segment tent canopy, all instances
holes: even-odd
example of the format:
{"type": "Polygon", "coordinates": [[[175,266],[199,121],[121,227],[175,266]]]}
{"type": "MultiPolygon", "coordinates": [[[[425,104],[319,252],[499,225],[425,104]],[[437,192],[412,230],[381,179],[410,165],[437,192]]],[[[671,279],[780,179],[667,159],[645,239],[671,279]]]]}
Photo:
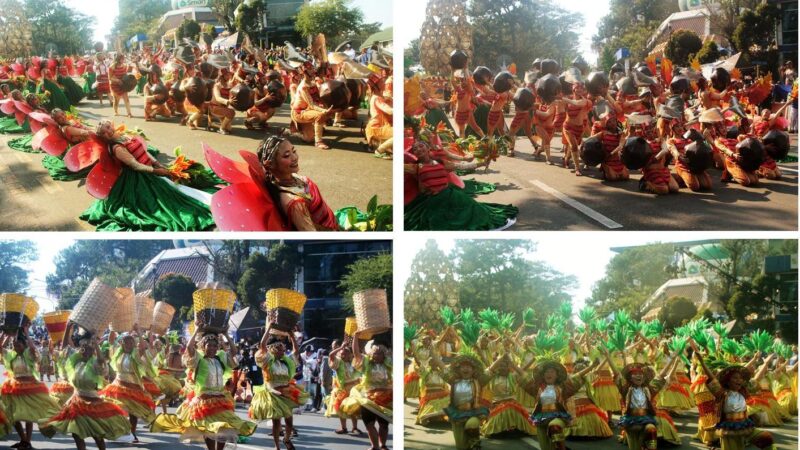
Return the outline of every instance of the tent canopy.
{"type": "Polygon", "coordinates": [[[229,320],[230,329],[238,331],[262,328],[264,327],[263,316],[258,310],[255,310],[250,307],[246,307],[232,314],[229,320]]]}

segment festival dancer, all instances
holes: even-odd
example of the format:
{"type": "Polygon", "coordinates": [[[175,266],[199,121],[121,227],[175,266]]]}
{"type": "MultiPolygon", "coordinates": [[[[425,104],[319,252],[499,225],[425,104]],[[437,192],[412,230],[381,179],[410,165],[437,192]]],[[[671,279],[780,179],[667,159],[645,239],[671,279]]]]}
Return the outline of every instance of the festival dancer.
{"type": "Polygon", "coordinates": [[[767,377],[767,371],[770,370],[770,364],[776,355],[772,352],[764,361],[761,366],[755,373],[750,381],[754,388],[747,400],[748,412],[748,417],[755,417],[760,426],[769,427],[777,427],[783,424],[780,407],[775,396],[772,392],[769,379],[767,377]]]}
{"type": "MultiPolygon", "coordinates": [[[[756,170],[748,170],[742,165],[750,162],[745,161],[740,151],[742,145],[745,145],[738,140],[738,130],[729,130],[728,135],[717,137],[714,141],[715,146],[724,157],[724,169],[721,178],[722,181],[729,181],[733,180],[743,186],[756,186],[759,182],[756,170]]],[[[752,138],[747,141],[747,145],[762,145],[752,138]]]]}
{"type": "Polygon", "coordinates": [[[385,159],[391,159],[393,142],[392,135],[393,128],[392,124],[393,110],[392,106],[393,92],[393,79],[391,76],[383,82],[370,83],[372,95],[369,101],[369,113],[370,117],[367,123],[365,131],[368,145],[375,148],[375,155],[385,159]]]}
{"type": "Polygon", "coordinates": [[[445,411],[450,405],[451,393],[445,378],[445,373],[441,370],[442,365],[432,362],[433,358],[440,360],[438,353],[430,340],[430,336],[426,334],[423,338],[423,344],[428,341],[428,346],[424,349],[421,345],[415,353],[415,358],[418,362],[419,379],[418,384],[420,388],[419,401],[419,407],[416,419],[416,424],[425,425],[435,422],[443,422],[447,419],[445,411]],[[425,357],[426,352],[429,356],[425,357]]]}
{"type": "Polygon", "coordinates": [[[387,445],[389,424],[392,419],[392,365],[388,357],[388,350],[383,346],[370,341],[365,345],[365,354],[362,354],[358,338],[355,336],[352,343],[353,357],[353,366],[362,373],[361,383],[351,389],[349,397],[342,402],[341,408],[346,414],[355,415],[360,411],[361,418],[364,423],[372,449],[388,450],[387,445]]]}
{"type": "Polygon", "coordinates": [[[329,396],[325,414],[326,417],[338,416],[340,423],[340,428],[334,432],[337,434],[343,434],[347,433],[347,419],[351,419],[352,425],[351,434],[361,434],[361,432],[357,427],[358,417],[353,415],[349,415],[344,412],[341,407],[343,401],[349,396],[352,389],[360,382],[361,374],[353,367],[353,354],[348,341],[345,340],[342,345],[334,348],[328,356],[327,365],[335,374],[333,381],[333,390],[329,396]]]}
{"type": "Polygon", "coordinates": [[[602,144],[606,155],[600,166],[603,174],[603,178],[607,181],[621,181],[628,180],[630,176],[627,168],[622,162],[619,155],[625,142],[621,139],[622,135],[622,126],[618,119],[618,108],[609,96],[607,96],[606,102],[599,102],[595,109],[595,115],[596,119],[592,126],[591,137],[599,139],[602,144]]]}
{"type": "MultiPolygon", "coordinates": [[[[516,95],[513,99],[515,107],[515,114],[512,120],[506,135],[511,145],[506,156],[515,157],[515,149],[516,136],[519,130],[522,129],[534,148],[537,149],[539,145],[536,142],[533,136],[533,126],[532,128],[533,113],[536,109],[536,102],[531,102],[530,106],[523,106],[522,102],[518,102],[516,95]]],[[[534,95],[529,91],[532,97],[534,95]]]]}
{"type": "Polygon", "coordinates": [[[488,437],[503,432],[517,430],[529,435],[537,435],[537,430],[532,421],[527,410],[517,400],[517,390],[521,389],[518,383],[524,377],[524,373],[510,358],[509,353],[503,353],[488,370],[491,376],[490,380],[486,384],[486,390],[491,402],[488,418],[481,426],[481,434],[488,437]]]}
{"type": "Polygon", "coordinates": [[[572,98],[567,97],[562,99],[565,105],[567,116],[563,124],[562,136],[562,140],[565,145],[564,150],[564,157],[563,164],[566,169],[569,166],[570,154],[572,159],[576,176],[581,176],[580,165],[580,146],[582,142],[584,128],[588,118],[588,114],[592,107],[592,101],[585,97],[586,93],[585,85],[577,81],[573,86],[573,94],[572,98]]]}
{"type": "Polygon", "coordinates": [[[268,175],[268,181],[267,188],[273,201],[276,205],[283,221],[289,228],[301,231],[337,231],[339,227],[333,212],[323,199],[318,187],[310,178],[299,175],[299,156],[294,146],[288,139],[278,136],[271,136],[263,141],[259,147],[257,154],[268,175]]]}
{"type": "Polygon", "coordinates": [[[251,436],[255,431],[257,424],[241,419],[235,414],[233,399],[225,389],[225,382],[230,376],[235,347],[225,334],[205,333],[198,339],[204,324],[198,319],[195,323],[195,330],[188,342],[183,358],[184,365],[193,375],[192,394],[182,406],[183,410],[176,415],[168,414],[159,414],[152,426],[151,431],[162,432],[181,433],[180,441],[184,443],[203,442],[208,450],[223,450],[227,443],[236,443],[240,436],[251,436]],[[229,351],[221,350],[220,339],[225,340],[229,351]]]}
{"type": "Polygon", "coordinates": [[[698,134],[694,140],[684,137],[685,128],[682,122],[678,119],[673,119],[669,122],[668,133],[666,140],[666,144],[675,162],[675,173],[691,191],[695,192],[702,191],[711,190],[712,186],[711,178],[706,169],[696,174],[691,170],[685,157],[686,147],[694,142],[698,146],[708,144],[696,130],[692,130],[698,134]]]}
{"type": "MultiPolygon", "coordinates": [[[[719,420],[715,427],[720,440],[721,450],[744,450],[749,444],[761,449],[773,449],[773,436],[768,432],[762,431],[755,428],[755,424],[748,416],[747,400],[750,395],[748,386],[751,380],[752,372],[745,367],[738,365],[729,365],[721,370],[716,374],[707,367],[704,358],[700,357],[698,361],[709,381],[707,383],[709,389],[715,397],[717,405],[719,420]]],[[[701,354],[693,342],[691,344],[696,353],[701,354]]]]}
{"type": "MultiPolygon", "coordinates": [[[[151,156],[140,138],[132,138],[118,134],[112,122],[102,119],[97,125],[96,134],[103,144],[110,147],[108,155],[97,155],[97,159],[109,158],[115,166],[120,167],[118,177],[113,183],[106,197],[98,200],[81,215],[81,219],[97,226],[97,230],[203,230],[212,227],[214,222],[206,202],[207,194],[184,186],[178,186],[161,177],[171,177],[170,172],[151,156]]],[[[80,146],[75,146],[70,152],[75,151],[80,146]]]]}
{"type": "Polygon", "coordinates": [[[432,367],[441,371],[450,386],[450,399],[449,406],[444,411],[453,433],[456,450],[468,450],[480,447],[480,435],[481,421],[486,419],[490,413],[487,407],[481,405],[481,393],[482,389],[490,379],[491,375],[475,354],[465,352],[453,358],[446,367],[442,363],[437,357],[431,360],[432,367]]]}
{"type": "Polygon", "coordinates": [[[167,343],[163,337],[159,337],[164,345],[164,350],[158,354],[158,374],[153,380],[156,384],[164,396],[159,403],[162,408],[162,413],[166,415],[168,405],[179,398],[182,387],[180,379],[185,373],[185,368],[182,363],[180,354],[181,346],[176,342],[167,343]]]}
{"type": "Polygon", "coordinates": [[[648,161],[642,169],[642,177],[640,181],[640,189],[659,195],[665,195],[671,193],[675,193],[679,191],[679,186],[677,182],[671,175],[669,168],[667,167],[669,154],[668,150],[662,149],[659,137],[652,121],[652,116],[646,115],[632,115],[627,118],[628,129],[629,127],[628,135],[641,137],[646,140],[647,144],[651,149],[651,155],[648,161]]]}
{"type": "Polygon", "coordinates": [[[154,121],[159,114],[166,118],[170,118],[172,114],[167,105],[168,97],[168,91],[162,82],[160,74],[161,70],[158,65],[153,65],[146,73],[146,83],[143,89],[145,102],[144,109],[145,121],[154,121]]]}
{"type": "MultiPolygon", "coordinates": [[[[604,439],[613,436],[613,432],[609,425],[609,419],[607,413],[598,407],[592,400],[588,393],[590,388],[590,384],[586,378],[580,385],[579,389],[567,402],[567,411],[573,419],[566,430],[564,435],[568,438],[585,438],[604,439]]],[[[574,371],[581,371],[591,364],[588,360],[583,359],[574,362],[574,371]]]]}
{"type": "Polygon", "coordinates": [[[728,89],[721,91],[723,92],[718,92],[713,87],[709,85],[708,80],[702,77],[697,80],[697,96],[702,110],[705,110],[715,108],[720,108],[722,100],[728,95],[728,89]]]}
{"type": "Polygon", "coordinates": [[[657,448],[656,408],[654,401],[658,393],[666,384],[666,379],[672,376],[678,356],[673,352],[670,362],[665,365],[657,376],[652,368],[645,364],[633,363],[627,365],[619,372],[607,350],[603,348],[606,361],[614,372],[617,385],[624,399],[624,413],[619,423],[625,432],[625,437],[629,450],[653,449],[657,448]]]}
{"type": "Polygon", "coordinates": [[[487,119],[487,126],[486,135],[490,136],[494,136],[496,131],[498,135],[503,136],[506,134],[505,129],[506,125],[504,119],[504,109],[510,101],[513,95],[511,90],[507,91],[507,92],[495,95],[491,103],[487,119]]]}
{"type": "Polygon", "coordinates": [[[462,138],[466,136],[468,125],[481,139],[485,135],[484,131],[479,127],[475,120],[473,113],[474,106],[473,101],[475,94],[475,89],[472,81],[470,77],[466,75],[466,70],[459,69],[454,72],[451,78],[451,82],[455,104],[454,111],[454,115],[456,126],[457,135],[462,138]]]}
{"type": "Polygon", "coordinates": [[[209,110],[209,125],[210,127],[212,118],[216,118],[220,120],[220,124],[219,133],[225,135],[231,134],[233,120],[237,111],[230,106],[230,91],[232,88],[232,72],[226,67],[219,68],[219,74],[214,84],[212,98],[209,110]]]}
{"type": "MultiPolygon", "coordinates": [[[[264,83],[260,83],[255,90],[255,98],[254,105],[246,113],[247,116],[244,122],[246,128],[253,129],[257,126],[264,129],[268,128],[268,122],[278,110],[280,106],[277,102],[279,98],[276,94],[272,94],[268,89],[268,85],[264,83]]],[[[285,95],[285,89],[282,84],[281,86],[285,95]]],[[[271,81],[278,81],[276,80],[268,80],[271,81]]]]}
{"type": "Polygon", "coordinates": [[[98,395],[98,389],[104,382],[103,378],[107,370],[104,358],[94,337],[89,333],[76,339],[79,350],[72,354],[64,363],[65,376],[76,391],[56,415],[39,421],[40,432],[50,439],[57,433],[72,434],[77,450],[86,450],[85,440],[90,437],[94,440],[99,450],[105,450],[105,439],[114,440],[126,434],[130,431],[126,412],[112,402],[104,399],[98,395]]]}
{"type": "Polygon", "coordinates": [[[36,370],[37,355],[33,342],[21,328],[16,335],[6,335],[0,342],[0,356],[9,378],[4,382],[0,390],[7,421],[13,425],[20,438],[20,442],[14,446],[21,450],[32,449],[31,441],[34,422],[43,417],[50,417],[58,412],[59,406],[54,399],[49,396],[47,386],[39,380],[39,375],[36,370]],[[8,344],[12,344],[12,349],[7,349],[8,344]]]}
{"type": "Polygon", "coordinates": [[[102,396],[118,405],[128,413],[130,425],[130,432],[133,437],[133,443],[140,443],[136,433],[139,417],[148,424],[152,423],[155,418],[153,411],[155,407],[155,403],[144,388],[142,382],[142,374],[145,370],[146,358],[143,346],[138,345],[136,337],[130,334],[123,334],[117,341],[117,333],[112,331],[109,335],[110,351],[110,364],[116,374],[113,382],[99,392],[102,396]]]}
{"type": "Polygon", "coordinates": [[[326,108],[320,103],[319,96],[319,89],[314,82],[314,70],[310,63],[305,63],[301,69],[303,78],[298,85],[295,92],[292,93],[292,104],[291,119],[298,124],[302,124],[313,123],[315,146],[320,149],[327,150],[331,148],[323,141],[324,126],[331,112],[333,107],[326,108]]]}
{"type": "Polygon", "coordinates": [[[120,116],[118,111],[120,100],[124,101],[125,106],[127,113],[127,117],[132,118],[129,96],[122,83],[122,79],[129,71],[129,67],[124,60],[124,54],[119,53],[115,55],[112,65],[108,69],[108,74],[112,96],[115,116],[120,116]]]}
{"type": "MultiPolygon", "coordinates": [[[[68,345],[66,340],[58,343],[54,351],[53,356],[57,381],[50,387],[50,396],[54,398],[62,408],[72,396],[74,392],[74,387],[70,382],[66,373],[66,363],[69,358],[75,351],[72,346],[68,345]]],[[[67,333],[65,333],[65,338],[67,337],[67,333]]]]}
{"type": "Polygon", "coordinates": [[[293,334],[288,334],[293,349],[290,357],[285,354],[285,346],[280,338],[270,333],[273,324],[269,322],[260,342],[258,351],[255,356],[257,365],[261,368],[264,375],[264,385],[256,388],[254,396],[249,409],[249,417],[257,421],[272,420],[272,435],[276,450],[280,448],[281,420],[284,424],[283,432],[284,436],[283,443],[287,450],[291,450],[295,448],[291,440],[293,433],[293,410],[307,401],[309,395],[297,387],[293,378],[299,359],[298,345],[293,334]]]}

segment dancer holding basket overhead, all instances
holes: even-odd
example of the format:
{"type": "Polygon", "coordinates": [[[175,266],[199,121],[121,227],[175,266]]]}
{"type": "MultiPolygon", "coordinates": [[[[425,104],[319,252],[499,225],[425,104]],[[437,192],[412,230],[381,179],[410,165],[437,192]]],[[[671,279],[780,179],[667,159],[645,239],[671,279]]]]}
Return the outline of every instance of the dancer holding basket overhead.
{"type": "Polygon", "coordinates": [[[293,432],[293,409],[308,401],[308,395],[301,389],[297,387],[293,378],[298,362],[299,349],[295,336],[291,331],[295,326],[306,301],[305,295],[288,289],[271,289],[266,295],[267,324],[265,332],[259,344],[259,349],[255,355],[256,364],[262,369],[265,384],[256,388],[249,412],[250,417],[256,420],[272,420],[272,434],[276,449],[280,449],[281,418],[285,425],[284,438],[283,442],[287,450],[295,449],[291,439],[293,432]],[[280,335],[287,335],[292,347],[292,356],[287,356],[285,352],[286,348],[280,335]]]}

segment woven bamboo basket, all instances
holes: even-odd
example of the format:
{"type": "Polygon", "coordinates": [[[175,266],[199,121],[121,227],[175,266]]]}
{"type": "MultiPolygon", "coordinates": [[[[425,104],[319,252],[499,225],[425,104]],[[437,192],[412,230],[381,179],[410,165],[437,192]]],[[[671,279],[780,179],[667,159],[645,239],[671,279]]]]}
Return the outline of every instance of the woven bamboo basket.
{"type": "Polygon", "coordinates": [[[133,290],[131,288],[124,287],[120,288],[116,288],[117,299],[111,321],[110,328],[114,331],[119,333],[132,331],[135,323],[135,299],[133,290]]]}
{"type": "Polygon", "coordinates": [[[163,335],[167,333],[176,310],[173,306],[163,301],[155,302],[155,306],[153,310],[152,322],[150,327],[151,331],[157,334],[163,335]]]}
{"type": "Polygon", "coordinates": [[[235,294],[232,290],[217,288],[206,288],[199,289],[193,293],[193,299],[195,319],[199,319],[203,324],[201,331],[206,332],[220,333],[227,330],[229,320],[236,298],[235,294]]]}
{"type": "Polygon", "coordinates": [[[357,326],[357,334],[360,339],[365,334],[376,335],[388,331],[391,327],[391,322],[388,309],[387,295],[385,289],[370,289],[357,292],[353,295],[353,302],[357,326]]]}
{"type": "Polygon", "coordinates": [[[72,311],[68,310],[59,310],[43,314],[43,319],[49,335],[52,342],[57,343],[62,341],[70,315],[72,311]]]}
{"type": "Polygon", "coordinates": [[[24,328],[30,325],[35,317],[39,307],[35,300],[22,294],[10,293],[2,293],[0,296],[0,325],[3,331],[10,332],[15,332],[20,328],[24,328]]]}
{"type": "Polygon", "coordinates": [[[96,277],[91,283],[75,306],[69,319],[74,322],[86,330],[92,333],[102,332],[106,329],[111,320],[114,310],[115,301],[117,297],[116,291],[102,282],[96,277]]]}
{"type": "Polygon", "coordinates": [[[134,302],[134,320],[140,330],[149,330],[153,321],[153,313],[155,305],[155,300],[150,295],[150,291],[147,292],[136,294],[134,302]]]}
{"type": "Polygon", "coordinates": [[[299,319],[307,299],[305,295],[299,292],[288,289],[271,289],[266,294],[267,323],[272,324],[271,329],[276,334],[286,334],[293,330],[299,319]]]}

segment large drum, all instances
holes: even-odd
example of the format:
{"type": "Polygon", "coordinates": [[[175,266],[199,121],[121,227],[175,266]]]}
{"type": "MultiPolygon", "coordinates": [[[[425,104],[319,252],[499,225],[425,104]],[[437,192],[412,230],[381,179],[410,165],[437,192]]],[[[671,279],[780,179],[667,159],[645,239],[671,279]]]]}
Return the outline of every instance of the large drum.
{"type": "Polygon", "coordinates": [[[254,93],[247,85],[240,83],[232,88],[230,91],[230,105],[236,110],[242,112],[246,111],[252,107],[254,103],[254,93]]]}

